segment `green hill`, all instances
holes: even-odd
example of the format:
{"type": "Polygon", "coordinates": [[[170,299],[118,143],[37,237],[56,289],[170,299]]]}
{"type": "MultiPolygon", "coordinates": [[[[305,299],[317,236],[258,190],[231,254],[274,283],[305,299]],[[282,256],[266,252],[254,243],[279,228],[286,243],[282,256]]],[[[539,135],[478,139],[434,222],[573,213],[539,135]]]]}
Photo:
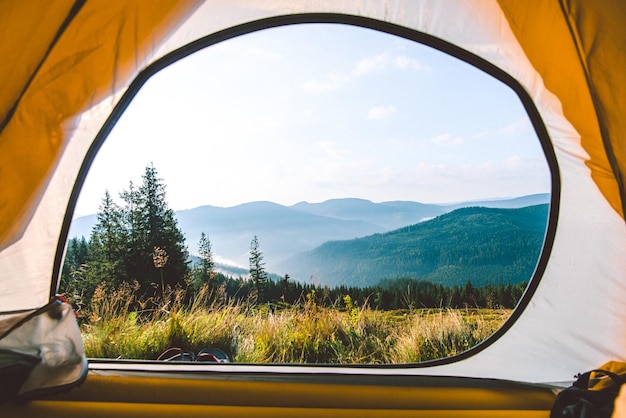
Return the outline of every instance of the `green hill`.
{"type": "Polygon", "coordinates": [[[534,270],[542,247],[548,214],[548,205],[544,204],[516,209],[502,209],[479,207],[466,207],[440,216],[434,219],[388,232],[351,240],[327,242],[313,250],[293,256],[279,267],[295,279],[306,281],[312,280],[323,285],[367,286],[377,284],[381,279],[413,278],[445,285],[461,285],[469,279],[476,286],[492,283],[517,283],[529,280],[534,270]]]}

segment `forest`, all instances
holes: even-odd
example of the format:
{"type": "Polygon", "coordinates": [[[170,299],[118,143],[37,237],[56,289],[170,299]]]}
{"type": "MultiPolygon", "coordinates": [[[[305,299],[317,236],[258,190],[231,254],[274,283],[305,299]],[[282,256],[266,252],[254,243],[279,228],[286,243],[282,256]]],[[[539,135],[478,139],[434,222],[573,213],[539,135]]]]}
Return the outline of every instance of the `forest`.
{"type": "MultiPolygon", "coordinates": [[[[95,225],[89,239],[75,237],[69,240],[61,276],[59,291],[67,296],[78,309],[89,304],[96,287],[112,290],[124,283],[138,283],[137,296],[145,300],[163,295],[166,289],[184,289],[189,301],[203,285],[207,286],[211,295],[222,300],[246,301],[252,299],[258,303],[279,304],[294,304],[312,298],[321,306],[337,306],[348,296],[354,305],[383,310],[418,308],[514,308],[526,286],[526,282],[510,283],[496,282],[476,287],[469,278],[460,285],[444,286],[414,277],[382,278],[373,286],[323,286],[292,280],[288,273],[279,278],[266,272],[261,245],[256,236],[251,237],[249,275],[245,277],[226,275],[217,270],[208,234],[202,233],[198,244],[199,252],[195,263],[191,262],[183,233],[178,227],[174,212],[168,207],[165,197],[165,186],[152,164],[145,168],[142,184],[137,187],[130,183],[129,188],[119,193],[124,205],[118,207],[107,190],[102,200],[95,225]]],[[[395,233],[407,234],[409,226],[395,233]]],[[[502,251],[511,250],[507,245],[502,251]]],[[[506,259],[504,254],[496,256],[506,259]]]]}

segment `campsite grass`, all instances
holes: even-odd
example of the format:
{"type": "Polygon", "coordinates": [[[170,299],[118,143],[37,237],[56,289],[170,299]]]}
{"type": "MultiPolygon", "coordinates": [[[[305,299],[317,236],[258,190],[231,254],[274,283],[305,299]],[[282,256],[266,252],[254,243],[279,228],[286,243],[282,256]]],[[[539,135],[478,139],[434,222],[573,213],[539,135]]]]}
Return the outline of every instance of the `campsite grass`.
{"type": "Polygon", "coordinates": [[[420,362],[458,354],[474,346],[492,334],[510,314],[510,310],[498,309],[422,309],[391,311],[381,311],[355,306],[320,307],[309,300],[295,305],[260,305],[244,302],[212,301],[204,288],[193,300],[185,302],[183,292],[172,292],[162,300],[143,304],[133,296],[135,289],[128,285],[107,293],[101,288],[94,295],[90,309],[81,313],[81,329],[86,356],[94,358],[153,359],[170,347],[180,347],[187,351],[197,352],[206,347],[218,347],[225,351],[234,362],[262,363],[391,364],[420,362]]]}

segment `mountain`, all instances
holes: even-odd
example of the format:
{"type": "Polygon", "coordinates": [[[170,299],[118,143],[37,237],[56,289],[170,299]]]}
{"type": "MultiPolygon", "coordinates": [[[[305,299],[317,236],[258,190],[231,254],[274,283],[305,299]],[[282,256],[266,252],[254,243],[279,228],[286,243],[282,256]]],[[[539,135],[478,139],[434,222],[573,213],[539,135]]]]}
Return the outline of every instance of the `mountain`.
{"type": "Polygon", "coordinates": [[[473,207],[461,208],[433,219],[385,233],[380,233],[358,239],[328,242],[313,250],[296,255],[280,264],[280,268],[296,280],[312,280],[322,285],[337,286],[365,286],[377,284],[380,280],[409,277],[446,285],[460,285],[470,279],[475,286],[501,282],[514,283],[529,280],[535,268],[542,246],[548,214],[548,204],[515,209],[473,207]]]}
{"type": "Polygon", "coordinates": [[[97,215],[94,214],[80,217],[73,219],[68,236],[69,238],[78,237],[78,238],[83,237],[89,240],[93,228],[97,222],[97,215]]]}
{"type": "Polygon", "coordinates": [[[250,243],[254,235],[258,237],[268,271],[278,262],[298,252],[309,250],[329,240],[349,239],[384,231],[382,227],[358,220],[344,220],[302,212],[288,207],[269,202],[252,202],[229,208],[223,208],[211,206],[204,206],[190,210],[178,211],[177,215],[180,227],[185,233],[188,244],[197,243],[201,232],[208,234],[215,254],[226,258],[242,266],[248,265],[250,243]]]}
{"type": "Polygon", "coordinates": [[[550,203],[550,194],[544,193],[513,198],[471,201],[446,204],[428,204],[410,201],[393,201],[374,203],[368,200],[352,198],[333,199],[318,203],[300,202],[290,207],[294,209],[312,214],[346,220],[358,220],[379,226],[388,231],[424,221],[459,208],[476,206],[492,208],[517,208],[550,203]]]}
{"type": "Polygon", "coordinates": [[[494,208],[518,208],[537,205],[546,204],[550,202],[550,194],[546,193],[536,194],[523,196],[515,198],[472,201],[443,205],[449,209],[456,209],[464,207],[469,207],[476,206],[494,208]]]}
{"type": "MultiPolygon", "coordinates": [[[[209,237],[216,260],[238,265],[247,269],[250,243],[254,235],[258,237],[268,271],[284,274],[281,263],[296,254],[311,250],[328,241],[348,240],[393,230],[415,224],[465,206],[517,207],[549,202],[549,194],[540,194],[511,199],[498,199],[481,202],[466,202],[451,204],[429,204],[407,201],[396,201],[377,203],[362,199],[334,199],[319,203],[301,202],[290,207],[268,202],[253,202],[227,208],[208,205],[176,212],[179,226],[185,234],[187,245],[192,254],[196,252],[201,232],[205,232],[209,237]]],[[[89,237],[96,220],[96,215],[76,218],[72,224],[69,237],[89,237]]]]}
{"type": "Polygon", "coordinates": [[[394,201],[378,203],[374,203],[368,200],[351,198],[345,199],[333,199],[320,203],[313,203],[301,202],[290,207],[296,210],[312,214],[344,220],[358,220],[379,226],[385,230],[393,230],[411,224],[417,223],[444,213],[450,210],[446,206],[406,201],[394,201]]]}

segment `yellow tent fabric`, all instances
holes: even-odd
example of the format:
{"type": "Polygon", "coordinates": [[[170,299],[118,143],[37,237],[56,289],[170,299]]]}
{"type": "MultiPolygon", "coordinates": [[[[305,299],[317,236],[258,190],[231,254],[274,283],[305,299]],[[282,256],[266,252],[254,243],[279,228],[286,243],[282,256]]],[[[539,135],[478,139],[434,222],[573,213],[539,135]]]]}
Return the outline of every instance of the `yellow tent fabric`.
{"type": "Polygon", "coordinates": [[[46,3],[12,0],[0,6],[1,53],[4,62],[12,64],[0,66],[0,75],[4,81],[0,99],[0,209],[0,250],[20,236],[35,206],[82,111],[124,88],[151,55],[154,48],[194,5],[194,2],[164,1],[153,2],[137,1],[55,1],[46,3]]]}
{"type": "Polygon", "coordinates": [[[619,2],[607,0],[594,2],[593,6],[583,1],[546,1],[529,3],[510,0],[499,0],[513,30],[536,69],[541,75],[548,88],[560,98],[566,116],[576,128],[582,139],[582,145],[589,154],[588,165],[592,172],[592,177],[614,209],[623,215],[626,173],[626,146],[624,140],[626,133],[623,115],[626,110],[626,79],[616,69],[626,66],[624,54],[620,50],[626,43],[626,32],[621,28],[626,20],[626,7],[619,2]]]}
{"type": "MultiPolygon", "coordinates": [[[[626,308],[623,302],[626,292],[626,227],[624,220],[626,157],[626,73],[625,32],[626,6],[617,1],[549,0],[528,3],[514,0],[382,0],[378,3],[365,0],[267,1],[245,0],[184,1],[102,0],[40,2],[11,0],[0,4],[0,51],[4,64],[0,68],[4,83],[0,95],[0,291],[0,313],[6,314],[44,305],[49,296],[56,249],[73,185],[94,137],[135,77],[148,66],[173,51],[219,31],[280,16],[293,16],[291,23],[297,23],[299,14],[350,16],[393,24],[448,41],[490,62],[517,79],[533,101],[547,128],[561,175],[558,221],[545,271],[528,306],[499,339],[464,361],[429,368],[407,367],[393,371],[398,374],[441,374],[541,381],[562,380],[612,359],[626,361],[626,308]]],[[[250,372],[268,371],[250,366],[250,372]]],[[[384,373],[373,368],[367,373],[384,373]]]]}
{"type": "Polygon", "coordinates": [[[290,380],[277,381],[259,376],[252,379],[233,379],[217,376],[207,379],[185,379],[174,371],[167,374],[110,373],[92,372],[84,384],[68,393],[22,405],[3,405],[3,412],[9,416],[32,417],[141,417],[205,417],[209,416],[230,417],[437,417],[445,418],[458,417],[468,418],[505,417],[547,417],[555,396],[549,388],[507,383],[497,384],[468,379],[414,379],[413,384],[407,379],[400,379],[390,376],[378,379],[359,377],[347,382],[339,376],[312,378],[307,381],[290,380]]]}

